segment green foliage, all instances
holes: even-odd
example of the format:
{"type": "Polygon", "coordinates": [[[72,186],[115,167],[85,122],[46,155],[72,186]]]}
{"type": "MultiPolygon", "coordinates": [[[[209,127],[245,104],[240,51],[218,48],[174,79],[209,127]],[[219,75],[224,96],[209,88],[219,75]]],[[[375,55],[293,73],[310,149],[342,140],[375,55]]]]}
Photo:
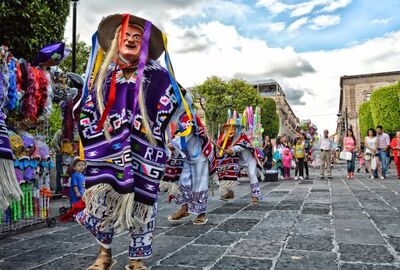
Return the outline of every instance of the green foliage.
{"type": "MultiPolygon", "coordinates": [[[[86,66],[90,53],[90,46],[87,45],[84,41],[80,41],[78,40],[76,44],[76,73],[80,75],[84,74],[85,70],[86,70],[86,66]]],[[[63,71],[67,72],[71,72],[72,70],[72,55],[71,55],[65,59],[59,66],[63,71]]],[[[71,43],[66,46],[72,50],[72,43],[71,43]]]]}
{"type": "Polygon", "coordinates": [[[220,78],[214,76],[208,78],[203,84],[195,86],[191,91],[194,98],[194,102],[200,104],[201,108],[205,111],[207,127],[212,137],[216,137],[218,130],[218,126],[226,122],[227,120],[227,109],[235,110],[239,113],[242,113],[247,106],[260,106],[262,114],[261,118],[264,130],[264,133],[274,137],[277,135],[279,127],[279,118],[276,112],[276,105],[274,100],[262,98],[254,87],[243,80],[233,79],[227,82],[224,81],[220,78]]]}
{"type": "Polygon", "coordinates": [[[381,88],[375,91],[371,94],[371,98],[370,102],[373,121],[375,125],[382,125],[385,131],[390,134],[393,135],[400,130],[400,81],[399,83],[381,88]]]}
{"type": "Polygon", "coordinates": [[[0,44],[8,45],[11,51],[17,58],[22,57],[30,61],[32,61],[40,49],[40,48],[49,43],[63,41],[64,29],[69,12],[70,0],[11,0],[9,1],[0,1],[0,44]]]}
{"type": "Polygon", "coordinates": [[[279,130],[279,116],[277,112],[276,103],[272,98],[265,98],[262,103],[261,108],[261,119],[264,130],[263,136],[267,135],[271,138],[275,138],[278,134],[279,130]]]}
{"type": "Polygon", "coordinates": [[[232,91],[226,82],[219,78],[215,76],[208,78],[202,85],[198,85],[191,89],[192,94],[194,99],[194,102],[198,102],[202,108],[205,112],[207,128],[213,138],[216,133],[217,135],[218,125],[226,121],[226,115],[227,109],[233,107],[233,102],[232,91]]]}
{"type": "Polygon", "coordinates": [[[370,103],[372,102],[368,101],[366,102],[365,102],[360,105],[358,113],[360,130],[360,137],[363,138],[366,136],[367,136],[367,131],[369,128],[373,128],[375,127],[372,116],[370,103]]]}
{"type": "Polygon", "coordinates": [[[60,106],[57,104],[53,104],[51,114],[49,118],[49,127],[50,125],[49,134],[49,138],[53,138],[54,135],[57,131],[58,130],[62,128],[62,112],[60,106]]]}

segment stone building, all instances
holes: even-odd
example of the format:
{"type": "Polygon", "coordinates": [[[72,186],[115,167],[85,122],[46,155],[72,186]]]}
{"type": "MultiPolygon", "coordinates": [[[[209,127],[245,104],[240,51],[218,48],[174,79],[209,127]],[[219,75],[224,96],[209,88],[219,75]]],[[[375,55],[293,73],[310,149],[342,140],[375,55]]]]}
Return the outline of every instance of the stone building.
{"type": "Polygon", "coordinates": [[[295,137],[296,133],[295,129],[299,124],[299,119],[294,113],[287,101],[286,96],[280,85],[274,80],[270,79],[260,81],[250,82],[254,87],[259,92],[262,97],[267,98],[271,98],[275,100],[280,121],[279,130],[279,135],[285,134],[291,137],[295,137]]]}
{"type": "Polygon", "coordinates": [[[349,76],[345,75],[340,78],[340,98],[337,131],[343,133],[346,128],[346,126],[354,131],[355,138],[359,140],[365,137],[365,134],[360,134],[358,116],[358,111],[360,104],[370,99],[371,93],[375,90],[388,85],[394,84],[400,80],[400,71],[394,71],[392,72],[387,72],[368,74],[353,75],[349,76]]]}

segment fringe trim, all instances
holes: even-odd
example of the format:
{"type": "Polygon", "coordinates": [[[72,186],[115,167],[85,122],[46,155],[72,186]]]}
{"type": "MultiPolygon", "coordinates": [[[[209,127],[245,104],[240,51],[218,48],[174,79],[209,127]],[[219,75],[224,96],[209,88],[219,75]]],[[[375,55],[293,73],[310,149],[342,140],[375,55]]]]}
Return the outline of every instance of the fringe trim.
{"type": "Polygon", "coordinates": [[[16,200],[19,201],[23,193],[17,180],[15,172],[13,160],[4,159],[0,159],[0,210],[4,210],[10,205],[12,201],[16,200]]]}
{"type": "Polygon", "coordinates": [[[225,195],[228,191],[235,191],[237,185],[237,181],[224,180],[219,182],[219,192],[221,195],[225,195]]]}
{"type": "Polygon", "coordinates": [[[85,191],[84,200],[86,204],[86,211],[91,215],[98,217],[100,215],[96,212],[100,209],[106,206],[106,210],[101,215],[102,224],[114,224],[114,229],[116,233],[122,232],[123,230],[149,223],[153,214],[153,206],[143,204],[134,200],[135,196],[135,193],[121,194],[117,192],[108,184],[98,184],[85,191]]]}

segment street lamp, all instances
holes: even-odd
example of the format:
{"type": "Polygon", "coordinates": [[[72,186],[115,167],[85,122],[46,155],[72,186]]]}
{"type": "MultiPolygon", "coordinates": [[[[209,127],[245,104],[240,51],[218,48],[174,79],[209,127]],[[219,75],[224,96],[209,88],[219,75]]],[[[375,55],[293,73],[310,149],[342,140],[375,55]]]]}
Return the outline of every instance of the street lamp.
{"type": "Polygon", "coordinates": [[[79,2],[79,0],[71,0],[73,3],[73,18],[72,37],[72,72],[76,73],[76,18],[77,2],[79,2]]]}

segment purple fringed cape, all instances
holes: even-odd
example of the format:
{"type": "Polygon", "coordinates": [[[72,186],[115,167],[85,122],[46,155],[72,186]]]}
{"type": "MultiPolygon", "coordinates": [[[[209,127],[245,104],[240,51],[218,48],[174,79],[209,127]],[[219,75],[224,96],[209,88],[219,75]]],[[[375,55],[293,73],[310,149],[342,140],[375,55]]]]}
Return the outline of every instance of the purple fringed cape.
{"type": "MultiPolygon", "coordinates": [[[[117,66],[116,99],[108,116],[113,129],[110,133],[111,137],[109,142],[105,137],[103,131],[95,132],[100,116],[97,108],[94,88],[86,100],[85,104],[82,108],[79,123],[79,131],[84,149],[85,158],[87,162],[86,188],[102,183],[110,184],[118,193],[125,194],[135,192],[135,201],[150,205],[156,203],[159,183],[163,176],[167,158],[164,145],[165,141],[165,131],[172,118],[177,118],[183,111],[183,106],[179,107],[174,94],[167,71],[155,61],[151,61],[146,64],[143,76],[143,87],[146,106],[152,132],[158,146],[151,145],[142,131],[141,117],[138,105],[134,120],[132,115],[134,92],[136,79],[134,74],[128,81],[124,78],[122,70],[117,66]]],[[[111,64],[108,70],[107,85],[103,100],[107,101],[111,80],[111,72],[116,64],[111,64]]],[[[190,95],[184,93],[186,99],[191,102],[190,95]]]]}
{"type": "Polygon", "coordinates": [[[4,96],[3,79],[3,71],[0,67],[0,158],[3,159],[13,160],[13,154],[11,148],[10,140],[8,135],[8,131],[5,122],[5,115],[2,111],[3,100],[4,96]]]}

